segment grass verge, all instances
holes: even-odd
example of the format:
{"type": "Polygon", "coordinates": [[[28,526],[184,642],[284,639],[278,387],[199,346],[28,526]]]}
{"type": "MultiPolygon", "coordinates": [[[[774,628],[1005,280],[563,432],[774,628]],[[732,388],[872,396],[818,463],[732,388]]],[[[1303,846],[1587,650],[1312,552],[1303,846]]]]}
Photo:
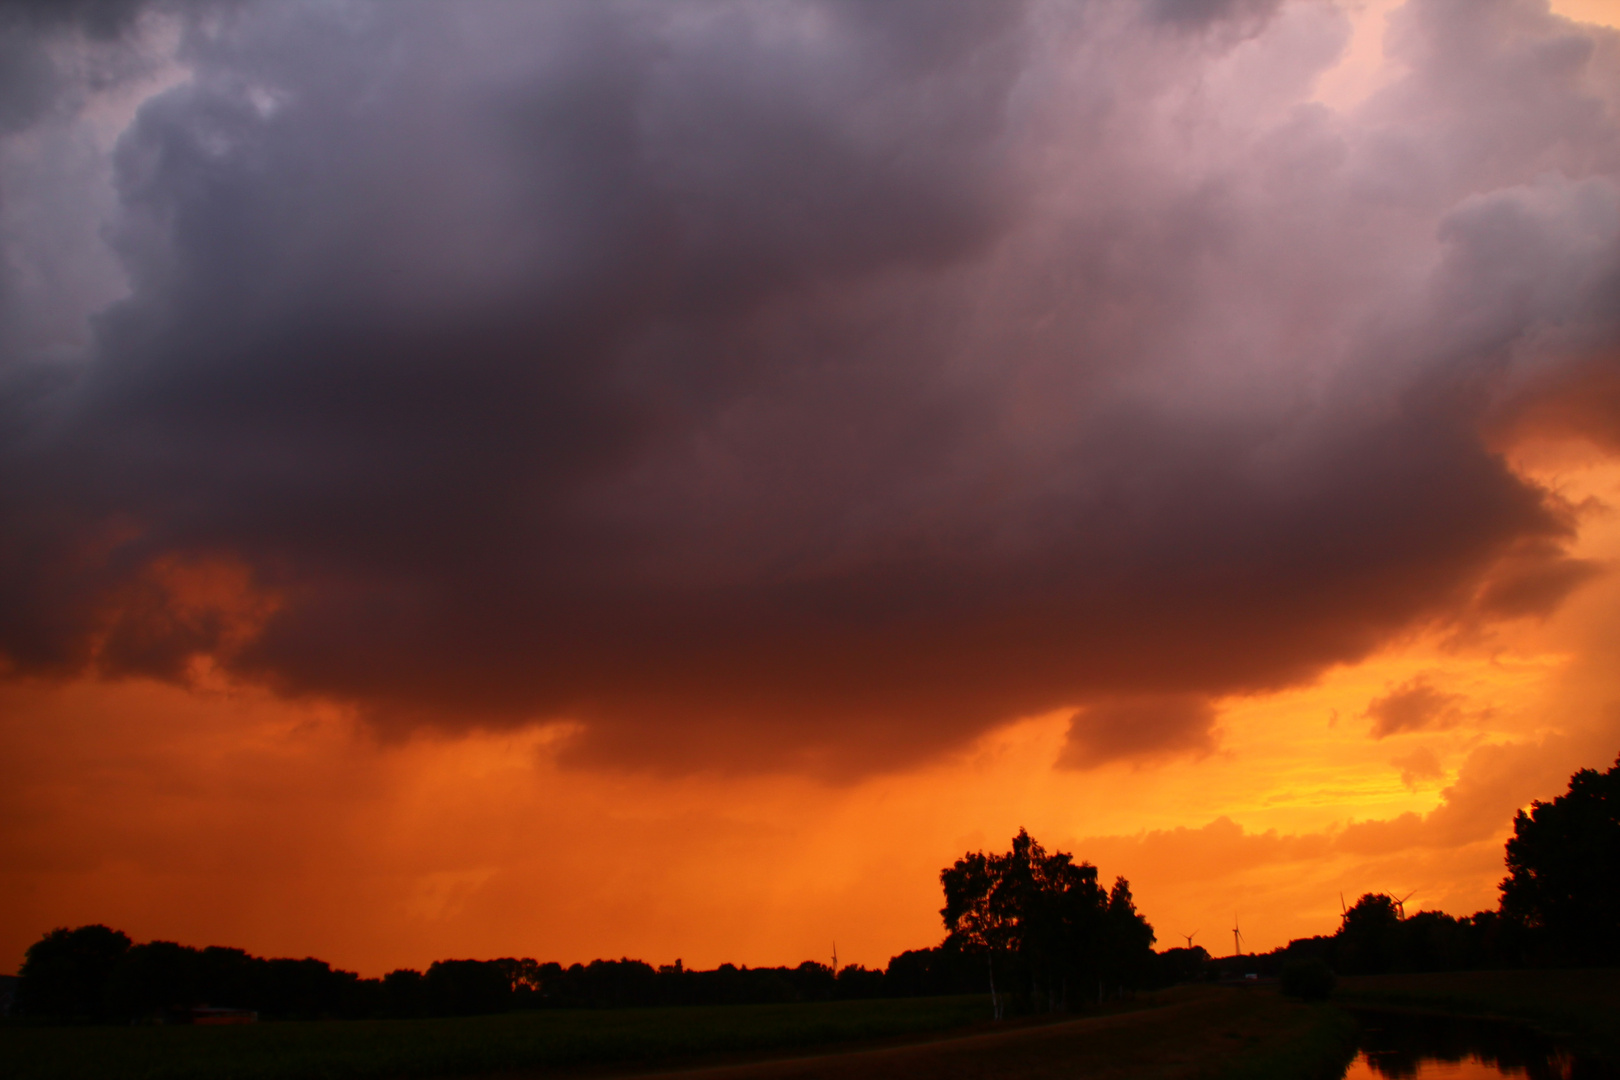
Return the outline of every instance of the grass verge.
{"type": "Polygon", "coordinates": [[[1567,1042],[1579,1052],[1614,1063],[1620,1063],[1620,971],[1613,969],[1478,971],[1348,977],[1341,980],[1335,999],[1345,1004],[1379,1008],[1411,1009],[1462,1015],[1503,1017],[1520,1020],[1567,1042]]]}
{"type": "Polygon", "coordinates": [[[1337,1080],[1355,1055],[1357,1042],[1357,1023],[1351,1015],[1331,1004],[1294,1004],[1290,1011],[1276,1015],[1271,1033],[1210,1074],[1214,1080],[1337,1080]]]}

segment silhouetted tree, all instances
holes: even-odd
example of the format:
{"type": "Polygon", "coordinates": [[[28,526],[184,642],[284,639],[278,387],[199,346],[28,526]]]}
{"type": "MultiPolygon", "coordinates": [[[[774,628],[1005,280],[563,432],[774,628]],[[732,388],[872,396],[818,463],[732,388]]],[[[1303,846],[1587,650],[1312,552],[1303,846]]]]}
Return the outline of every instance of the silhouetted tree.
{"type": "Polygon", "coordinates": [[[542,965],[531,958],[501,958],[493,962],[501,967],[508,979],[510,990],[514,998],[514,1002],[521,1005],[526,1004],[539,997],[543,987],[542,974],[542,965]]]}
{"type": "Polygon", "coordinates": [[[939,947],[906,951],[891,958],[884,973],[884,995],[892,997],[907,997],[974,993],[984,990],[986,973],[983,958],[966,953],[955,944],[948,943],[939,947]]]}
{"type": "Polygon", "coordinates": [[[132,946],[120,958],[107,978],[105,995],[111,1014],[121,1019],[155,1018],[184,1011],[208,1001],[203,986],[202,955],[198,950],[167,941],[153,941],[132,946]]]}
{"type": "Polygon", "coordinates": [[[1127,881],[1120,877],[1111,894],[1098,884],[1096,868],[1063,852],[1049,853],[1022,828],[1006,854],[969,853],[940,874],[946,902],[941,911],[948,933],[944,947],[980,958],[998,1017],[1003,1015],[1007,997],[1023,1008],[1055,1010],[1067,1007],[1071,996],[1090,997],[1094,988],[1099,999],[1111,990],[1135,986],[1151,964],[1152,927],[1136,912],[1127,881]]]}
{"type": "Polygon", "coordinates": [[[358,997],[359,976],[355,973],[332,968],[327,962],[312,958],[276,958],[262,961],[256,967],[257,998],[252,1006],[275,1018],[318,1019],[353,1015],[357,1010],[347,1007],[351,997],[358,997]]]}
{"type": "MultiPolygon", "coordinates": [[[[1003,1016],[1002,997],[996,986],[995,961],[997,956],[1009,953],[1015,929],[1008,925],[1005,912],[1008,905],[998,902],[994,894],[1000,885],[1000,865],[991,861],[996,858],[981,851],[967,854],[950,868],[940,873],[946,901],[940,912],[947,928],[946,946],[983,959],[996,1020],[1003,1016]]],[[[1006,972],[1003,972],[1003,990],[1006,986],[1006,972]]]]}
{"type": "Polygon", "coordinates": [[[98,924],[70,930],[62,927],[51,931],[27,950],[20,974],[15,1006],[19,1013],[62,1020],[101,1020],[109,1016],[106,988],[109,976],[131,946],[129,936],[98,924]]]}
{"type": "Polygon", "coordinates": [[[415,969],[397,969],[386,974],[382,979],[382,1011],[388,1016],[405,1018],[427,1015],[428,1002],[423,974],[415,969]]]}
{"type": "Polygon", "coordinates": [[[1399,952],[1397,938],[1400,922],[1393,898],[1381,893],[1366,893],[1343,915],[1335,957],[1337,969],[1345,974],[1374,974],[1388,971],[1399,952]]]}
{"type": "Polygon", "coordinates": [[[1206,976],[1210,959],[1209,953],[1201,946],[1176,947],[1155,953],[1150,977],[1146,980],[1145,985],[1156,988],[1170,986],[1178,983],[1202,981],[1206,976]]]}
{"type": "Polygon", "coordinates": [[[211,1005],[238,1008],[259,1008],[258,981],[266,961],[251,955],[239,948],[209,946],[200,951],[198,962],[204,1002],[211,1005]]]}
{"type": "Polygon", "coordinates": [[[860,965],[846,965],[838,971],[836,979],[836,996],[840,999],[865,999],[883,996],[885,972],[881,970],[870,970],[860,965]]]}
{"type": "Polygon", "coordinates": [[[1102,974],[1105,982],[1121,988],[1133,988],[1144,984],[1152,959],[1152,946],[1156,938],[1153,928],[1136,910],[1128,881],[1120,875],[1109,894],[1102,950],[1104,958],[1102,974]]]}
{"type": "Polygon", "coordinates": [[[1566,962],[1612,963],[1620,959],[1620,763],[1620,759],[1605,773],[1583,768],[1571,776],[1568,792],[1549,803],[1534,801],[1529,814],[1519,810],[1514,819],[1514,835],[1506,844],[1506,863],[1510,875],[1500,883],[1502,912],[1519,919],[1543,938],[1554,959],[1566,962]]]}
{"type": "Polygon", "coordinates": [[[429,967],[424,980],[425,996],[429,1011],[434,1015],[472,1015],[504,1011],[511,1005],[512,982],[508,969],[499,961],[448,960],[435,962],[429,967]]]}

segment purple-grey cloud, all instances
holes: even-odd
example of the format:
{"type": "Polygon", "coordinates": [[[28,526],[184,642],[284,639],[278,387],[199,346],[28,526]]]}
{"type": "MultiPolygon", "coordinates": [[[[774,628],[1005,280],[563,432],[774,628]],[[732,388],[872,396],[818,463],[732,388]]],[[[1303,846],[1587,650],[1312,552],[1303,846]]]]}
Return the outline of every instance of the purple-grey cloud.
{"type": "MultiPolygon", "coordinates": [[[[805,766],[846,773],[917,759],[1017,714],[1146,695],[1191,700],[1300,682],[1422,622],[1549,611],[1588,571],[1565,556],[1575,511],[1511,471],[1485,437],[1581,372],[1612,373],[1620,337],[1620,134],[1616,35],[1554,18],[1529,0],[1413,0],[1390,38],[1408,73],[1349,114],[1309,102],[1312,81],[1345,44],[1347,20],[1325,4],[994,5],[248,4],[159,10],[142,42],[171,39],[187,77],[145,101],[112,154],[106,230],[128,295],[96,313],[87,345],[65,348],[35,313],[76,293],[43,284],[53,218],[26,213],[100,190],[94,167],[38,167],[7,210],[0,334],[0,652],[16,672],[183,677],[197,654],[283,693],[353,702],[382,726],[581,720],[577,761],[680,768],[805,766]],[[236,595],[195,584],[209,566],[235,568],[236,595]]],[[[1207,740],[1208,721],[1077,730],[1085,761],[1207,740]]],[[[29,105],[0,153],[27,162],[90,122],[85,109],[29,105]]]]}

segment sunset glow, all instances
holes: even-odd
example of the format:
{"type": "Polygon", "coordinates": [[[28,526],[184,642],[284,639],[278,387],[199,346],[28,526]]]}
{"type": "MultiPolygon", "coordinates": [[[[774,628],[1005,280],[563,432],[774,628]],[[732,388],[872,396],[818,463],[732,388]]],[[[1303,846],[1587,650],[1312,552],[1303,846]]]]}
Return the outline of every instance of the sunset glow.
{"type": "Polygon", "coordinates": [[[370,976],[451,956],[773,965],[831,958],[871,966],[941,939],[939,871],[968,850],[1003,847],[1019,828],[1129,881],[1160,942],[1231,952],[1233,918],[1255,951],[1336,928],[1342,898],[1385,889],[1457,915],[1495,906],[1513,812],[1620,754],[1620,9],[1604,0],[1233,0],[1133,5],[285,4],[134,6],[105,26],[27,14],[0,26],[27,76],[0,105],[0,971],[51,927],[103,922],[133,936],[323,959],[370,976]]]}

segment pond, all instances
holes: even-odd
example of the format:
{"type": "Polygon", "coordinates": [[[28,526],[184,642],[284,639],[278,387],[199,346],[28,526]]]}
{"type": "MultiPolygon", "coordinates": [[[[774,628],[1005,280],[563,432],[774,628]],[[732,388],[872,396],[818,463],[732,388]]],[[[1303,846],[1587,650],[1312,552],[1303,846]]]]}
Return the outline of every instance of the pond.
{"type": "Polygon", "coordinates": [[[1356,1013],[1362,1029],[1357,1056],[1344,1074],[1345,1080],[1484,1080],[1510,1076],[1530,1080],[1620,1080],[1620,1069],[1576,1054],[1555,1040],[1529,1028],[1503,1022],[1471,1018],[1362,1011],[1356,1013]]]}

